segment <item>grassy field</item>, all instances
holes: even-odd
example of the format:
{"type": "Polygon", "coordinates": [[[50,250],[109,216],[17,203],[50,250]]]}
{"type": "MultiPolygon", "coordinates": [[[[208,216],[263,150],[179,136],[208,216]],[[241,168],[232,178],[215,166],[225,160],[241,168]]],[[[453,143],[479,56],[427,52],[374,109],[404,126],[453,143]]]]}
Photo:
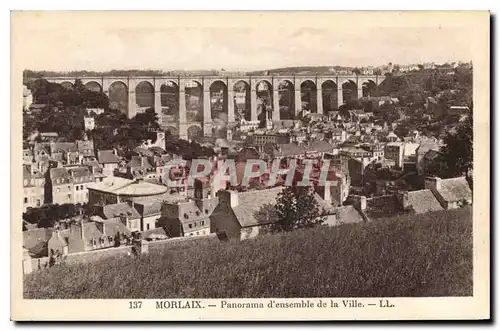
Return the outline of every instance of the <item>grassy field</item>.
{"type": "Polygon", "coordinates": [[[95,264],[62,265],[26,276],[24,293],[26,298],[161,298],[194,297],[217,298],[232,297],[352,297],[381,296],[385,297],[404,296],[472,296],[472,222],[471,207],[459,210],[434,212],[423,215],[406,215],[397,219],[387,219],[365,224],[344,225],[334,228],[320,228],[279,235],[268,235],[236,244],[230,243],[187,246],[181,250],[153,250],[147,256],[104,259],[95,264]]]}

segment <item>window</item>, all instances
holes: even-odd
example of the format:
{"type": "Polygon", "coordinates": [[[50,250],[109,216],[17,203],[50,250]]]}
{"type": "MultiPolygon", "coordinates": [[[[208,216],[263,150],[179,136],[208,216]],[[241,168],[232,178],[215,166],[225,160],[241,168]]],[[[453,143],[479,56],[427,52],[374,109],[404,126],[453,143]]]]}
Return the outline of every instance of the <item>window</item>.
{"type": "Polygon", "coordinates": [[[27,186],[28,185],[28,181],[26,178],[24,181],[24,185],[27,186]]]}
{"type": "Polygon", "coordinates": [[[56,192],[60,193],[58,192],[60,192],[60,188],[58,186],[56,189],[56,192]]]}
{"type": "Polygon", "coordinates": [[[67,197],[69,199],[71,199],[71,194],[68,194],[67,197]]]}
{"type": "Polygon", "coordinates": [[[79,190],[79,186],[77,184],[76,188],[77,192],[79,190]]]}
{"type": "Polygon", "coordinates": [[[192,224],[188,224],[188,226],[191,230],[192,227],[192,224]]]}
{"type": "Polygon", "coordinates": [[[196,235],[199,235],[199,232],[196,232],[196,235]]]}
{"type": "Polygon", "coordinates": [[[195,221],[194,224],[195,228],[197,225],[197,223],[195,221]]]}
{"type": "Polygon", "coordinates": [[[204,224],[204,221],[201,221],[201,226],[205,225],[204,224]]]}
{"type": "Polygon", "coordinates": [[[28,203],[28,198],[26,197],[24,197],[24,203],[28,203]]]}
{"type": "Polygon", "coordinates": [[[150,228],[150,224],[146,224],[146,230],[149,230],[150,228]]]}
{"type": "Polygon", "coordinates": [[[80,189],[83,190],[84,188],[84,186],[82,185],[80,185],[80,189]]]}

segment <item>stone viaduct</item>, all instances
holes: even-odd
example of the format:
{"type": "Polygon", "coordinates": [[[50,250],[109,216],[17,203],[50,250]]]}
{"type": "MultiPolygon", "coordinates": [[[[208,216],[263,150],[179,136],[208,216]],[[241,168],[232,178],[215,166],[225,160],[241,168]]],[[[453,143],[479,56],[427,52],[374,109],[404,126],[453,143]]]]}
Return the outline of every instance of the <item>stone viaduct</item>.
{"type": "Polygon", "coordinates": [[[116,84],[124,85],[128,96],[126,113],[129,118],[135,116],[140,109],[137,104],[136,95],[136,89],[139,84],[148,83],[154,96],[154,108],[160,119],[160,124],[165,128],[175,128],[180,137],[188,138],[188,131],[190,127],[195,126],[202,130],[204,135],[211,135],[214,120],[211,115],[211,86],[217,82],[224,87],[227,100],[227,123],[235,122],[235,101],[236,94],[235,85],[243,83],[245,87],[245,94],[249,101],[250,115],[247,119],[254,121],[258,119],[259,106],[258,89],[264,82],[269,95],[270,117],[273,121],[280,120],[280,92],[284,82],[293,94],[294,103],[292,116],[297,116],[302,110],[302,89],[305,83],[313,88],[311,93],[315,93],[315,103],[313,112],[322,114],[324,110],[324,92],[327,88],[332,93],[336,94],[336,100],[330,108],[338,109],[345,101],[343,91],[350,90],[351,100],[362,97],[364,89],[369,85],[376,90],[385,77],[376,75],[337,75],[333,74],[320,76],[308,75],[293,76],[277,75],[253,76],[185,76],[113,77],[108,76],[98,77],[46,77],[46,81],[67,85],[72,84],[79,78],[85,86],[98,86],[100,90],[109,96],[110,88],[116,84]],[[162,119],[162,86],[174,87],[177,92],[178,115],[174,120],[162,119]],[[202,116],[195,120],[187,118],[186,97],[186,88],[194,86],[198,87],[201,95],[202,116]]]}

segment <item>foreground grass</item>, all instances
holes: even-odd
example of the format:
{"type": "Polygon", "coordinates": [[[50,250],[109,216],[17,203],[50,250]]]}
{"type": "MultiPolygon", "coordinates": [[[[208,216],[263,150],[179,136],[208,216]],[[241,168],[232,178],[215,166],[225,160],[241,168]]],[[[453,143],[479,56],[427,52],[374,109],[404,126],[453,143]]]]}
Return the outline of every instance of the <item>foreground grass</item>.
{"type": "Polygon", "coordinates": [[[173,298],[199,297],[212,298],[235,297],[318,297],[415,296],[472,296],[472,216],[470,207],[459,210],[434,212],[423,215],[408,215],[394,219],[387,219],[365,224],[344,225],[334,228],[320,228],[279,235],[270,235],[236,244],[210,244],[193,246],[180,250],[152,250],[148,256],[104,259],[94,264],[63,265],[25,276],[24,298],[173,298]]]}

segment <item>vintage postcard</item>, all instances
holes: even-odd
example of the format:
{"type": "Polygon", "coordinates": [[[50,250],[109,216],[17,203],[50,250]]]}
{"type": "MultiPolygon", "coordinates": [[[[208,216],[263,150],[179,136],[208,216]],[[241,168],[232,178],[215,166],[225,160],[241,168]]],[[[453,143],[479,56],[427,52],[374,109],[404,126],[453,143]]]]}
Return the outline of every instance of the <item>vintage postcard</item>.
{"type": "Polygon", "coordinates": [[[12,111],[11,318],[17,321],[92,320],[182,321],[323,320],[482,320],[490,318],[490,95],[490,13],[485,11],[437,12],[52,12],[12,12],[12,111]]]}

